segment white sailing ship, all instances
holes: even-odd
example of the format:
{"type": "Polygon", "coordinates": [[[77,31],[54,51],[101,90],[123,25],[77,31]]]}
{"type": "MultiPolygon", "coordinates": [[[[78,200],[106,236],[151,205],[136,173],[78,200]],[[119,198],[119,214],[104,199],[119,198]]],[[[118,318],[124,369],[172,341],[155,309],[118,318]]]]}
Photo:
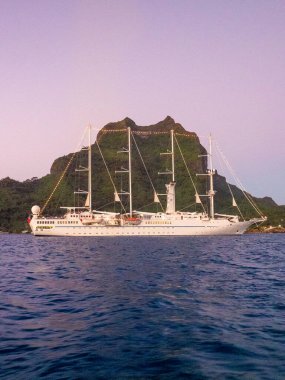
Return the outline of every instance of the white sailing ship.
{"type": "MultiPolygon", "coordinates": [[[[159,194],[154,190],[154,202],[159,202],[159,195],[166,195],[166,210],[161,212],[150,212],[134,211],[132,204],[132,147],[131,140],[132,132],[130,127],[127,128],[128,134],[128,148],[123,151],[128,154],[128,169],[122,170],[128,174],[128,192],[120,193],[116,189],[109,172],[114,189],[115,201],[121,202],[120,195],[126,194],[129,198],[129,211],[120,213],[92,210],[92,187],[91,134],[91,127],[89,127],[89,145],[85,148],[88,152],[88,166],[77,170],[88,172],[88,189],[84,191],[80,190],[80,194],[86,194],[86,201],[84,207],[63,207],[66,211],[63,217],[52,217],[44,216],[43,211],[39,206],[32,206],[32,213],[29,223],[32,233],[36,236],[181,236],[204,235],[239,235],[244,233],[250,226],[264,222],[267,218],[260,213],[258,218],[243,221],[239,215],[228,215],[215,213],[213,178],[216,172],[213,168],[212,161],[212,149],[211,138],[209,153],[207,154],[210,166],[205,175],[209,178],[209,191],[204,195],[198,194],[196,189],[196,202],[202,204],[200,196],[209,198],[209,212],[185,212],[176,210],[175,201],[175,186],[174,145],[175,133],[171,129],[171,151],[167,152],[171,157],[171,170],[165,173],[158,174],[171,174],[171,181],[166,184],[166,194],[159,194]]],[[[233,198],[234,205],[237,206],[235,201],[233,198]]],[[[99,150],[99,145],[96,140],[99,150]]]]}

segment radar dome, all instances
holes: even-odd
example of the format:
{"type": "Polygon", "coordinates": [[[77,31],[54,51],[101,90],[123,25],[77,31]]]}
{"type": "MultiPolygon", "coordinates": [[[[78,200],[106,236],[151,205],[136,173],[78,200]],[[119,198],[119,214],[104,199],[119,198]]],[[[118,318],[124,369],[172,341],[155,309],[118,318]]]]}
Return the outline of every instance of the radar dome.
{"type": "Polygon", "coordinates": [[[40,207],[36,205],[34,205],[31,210],[33,215],[39,215],[40,211],[40,207]]]}

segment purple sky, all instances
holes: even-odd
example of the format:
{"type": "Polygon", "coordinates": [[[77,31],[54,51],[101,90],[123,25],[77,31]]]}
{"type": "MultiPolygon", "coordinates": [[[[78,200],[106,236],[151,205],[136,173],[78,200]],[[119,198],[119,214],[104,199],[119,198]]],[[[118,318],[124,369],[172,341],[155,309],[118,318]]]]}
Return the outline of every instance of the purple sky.
{"type": "Polygon", "coordinates": [[[74,150],[85,126],[89,123],[99,128],[110,122],[130,117],[139,125],[153,124],[170,115],[187,129],[203,136],[213,134],[247,190],[257,196],[271,196],[278,204],[285,204],[285,150],[285,0],[239,0],[151,0],[60,0],[0,0],[0,178],[8,176],[20,180],[47,174],[54,159],[74,150]]]}

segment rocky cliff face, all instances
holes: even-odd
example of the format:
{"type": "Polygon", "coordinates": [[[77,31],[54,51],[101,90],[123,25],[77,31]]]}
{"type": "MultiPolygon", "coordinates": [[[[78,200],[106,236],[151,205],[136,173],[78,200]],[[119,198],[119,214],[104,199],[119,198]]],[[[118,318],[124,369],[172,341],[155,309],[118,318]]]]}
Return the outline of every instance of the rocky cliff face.
{"type": "Polygon", "coordinates": [[[131,119],[127,117],[121,121],[108,123],[107,125],[102,128],[102,131],[106,131],[116,129],[124,129],[130,127],[133,131],[152,132],[169,132],[173,129],[175,132],[186,133],[190,135],[197,136],[194,132],[189,132],[184,129],[181,124],[175,122],[174,119],[169,116],[168,115],[165,119],[155,124],[148,126],[139,126],[131,119]]]}

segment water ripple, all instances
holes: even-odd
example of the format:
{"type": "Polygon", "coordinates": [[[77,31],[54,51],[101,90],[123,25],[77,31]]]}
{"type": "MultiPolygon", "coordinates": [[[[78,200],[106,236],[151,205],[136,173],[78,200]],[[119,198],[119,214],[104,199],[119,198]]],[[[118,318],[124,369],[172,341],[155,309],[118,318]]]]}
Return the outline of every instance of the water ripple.
{"type": "Polygon", "coordinates": [[[3,235],[0,250],[0,287],[1,291],[0,312],[0,379],[7,379],[166,379],[285,379],[284,335],[285,283],[285,264],[284,235],[247,235],[236,237],[165,238],[34,238],[28,235],[3,235]]]}

